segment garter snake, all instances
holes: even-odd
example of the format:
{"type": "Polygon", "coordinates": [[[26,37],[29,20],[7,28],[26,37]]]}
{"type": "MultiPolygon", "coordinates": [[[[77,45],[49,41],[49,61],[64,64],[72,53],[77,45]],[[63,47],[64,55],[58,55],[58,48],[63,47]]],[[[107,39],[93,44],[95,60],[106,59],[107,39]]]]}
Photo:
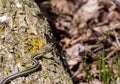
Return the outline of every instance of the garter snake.
{"type": "Polygon", "coordinates": [[[0,80],[0,84],[7,84],[11,81],[9,80],[12,80],[18,77],[23,76],[27,74],[31,73],[37,70],[40,66],[40,65],[36,58],[43,57],[45,53],[46,55],[48,53],[52,50],[48,50],[47,52],[39,53],[32,56],[31,57],[32,63],[33,61],[33,66],[27,69],[13,74],[6,77],[1,81],[0,80]]]}

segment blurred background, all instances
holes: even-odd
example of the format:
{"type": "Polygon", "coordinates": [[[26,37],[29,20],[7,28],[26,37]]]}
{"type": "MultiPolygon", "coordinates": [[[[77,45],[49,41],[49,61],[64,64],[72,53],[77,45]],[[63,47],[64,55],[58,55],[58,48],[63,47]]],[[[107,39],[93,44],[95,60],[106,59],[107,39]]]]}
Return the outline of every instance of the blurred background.
{"type": "Polygon", "coordinates": [[[120,84],[120,0],[36,0],[42,11],[47,18],[52,29],[54,35],[56,39],[56,46],[61,55],[61,61],[62,61],[65,68],[70,75],[74,83],[75,84],[120,84]]]}

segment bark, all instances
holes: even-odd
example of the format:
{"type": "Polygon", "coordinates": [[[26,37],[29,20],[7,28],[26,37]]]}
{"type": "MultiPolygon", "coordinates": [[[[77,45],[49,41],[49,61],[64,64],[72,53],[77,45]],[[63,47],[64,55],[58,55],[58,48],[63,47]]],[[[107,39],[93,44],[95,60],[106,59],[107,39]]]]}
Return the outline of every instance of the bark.
{"type": "Polygon", "coordinates": [[[51,32],[51,30],[45,18],[40,11],[39,7],[37,5],[34,1],[35,0],[0,0],[0,80],[9,75],[19,71],[24,70],[32,66],[31,60],[31,56],[40,52],[45,52],[49,49],[53,49],[51,52],[45,55],[46,58],[38,59],[38,60],[41,65],[41,69],[28,75],[28,76],[19,77],[15,79],[11,80],[10,84],[72,84],[71,80],[69,76],[64,69],[61,62],[60,61],[59,56],[56,55],[56,50],[53,43],[53,36],[51,32]]]}

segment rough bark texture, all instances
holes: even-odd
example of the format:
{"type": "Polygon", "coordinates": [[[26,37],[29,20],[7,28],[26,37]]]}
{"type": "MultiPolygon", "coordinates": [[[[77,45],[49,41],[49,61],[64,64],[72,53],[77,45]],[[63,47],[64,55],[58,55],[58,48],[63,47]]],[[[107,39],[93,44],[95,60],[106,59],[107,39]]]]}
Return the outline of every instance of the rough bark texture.
{"type": "Polygon", "coordinates": [[[49,49],[53,48],[53,51],[45,55],[48,59],[44,58],[41,60],[40,58],[39,61],[41,65],[41,69],[36,72],[32,73],[25,77],[19,77],[15,79],[10,82],[12,84],[72,84],[71,80],[68,75],[63,68],[58,55],[57,57],[55,49],[53,46],[52,39],[53,37],[50,31],[50,28],[47,22],[45,17],[43,16],[42,15],[39,8],[35,2],[33,1],[35,0],[0,0],[0,80],[1,80],[5,77],[16,72],[18,72],[32,66],[31,60],[31,56],[37,53],[47,51],[47,49],[49,49]]]}

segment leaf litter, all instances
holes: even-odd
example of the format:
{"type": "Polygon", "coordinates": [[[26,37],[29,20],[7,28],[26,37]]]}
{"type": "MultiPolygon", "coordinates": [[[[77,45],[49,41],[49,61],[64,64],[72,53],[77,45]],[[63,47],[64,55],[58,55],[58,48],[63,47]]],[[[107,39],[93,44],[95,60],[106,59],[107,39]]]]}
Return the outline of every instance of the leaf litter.
{"type": "Polygon", "coordinates": [[[61,58],[65,61],[64,65],[65,65],[74,83],[75,84],[104,84],[104,80],[99,77],[100,75],[100,71],[98,68],[98,61],[105,60],[100,63],[105,62],[105,69],[106,73],[103,74],[107,73],[109,67],[112,66],[110,70],[114,74],[110,77],[109,84],[120,84],[119,83],[120,79],[118,75],[119,70],[115,64],[116,58],[116,54],[118,55],[117,59],[119,65],[120,47],[120,0],[51,0],[50,3],[45,4],[41,6],[41,9],[44,8],[48,11],[46,15],[48,18],[49,23],[52,25],[53,31],[59,45],[65,53],[62,53],[61,58]],[[104,53],[103,53],[105,56],[102,60],[102,57],[101,52],[104,51],[104,53]],[[115,80],[116,83],[113,83],[113,81],[112,76],[114,76],[115,80]]]}

